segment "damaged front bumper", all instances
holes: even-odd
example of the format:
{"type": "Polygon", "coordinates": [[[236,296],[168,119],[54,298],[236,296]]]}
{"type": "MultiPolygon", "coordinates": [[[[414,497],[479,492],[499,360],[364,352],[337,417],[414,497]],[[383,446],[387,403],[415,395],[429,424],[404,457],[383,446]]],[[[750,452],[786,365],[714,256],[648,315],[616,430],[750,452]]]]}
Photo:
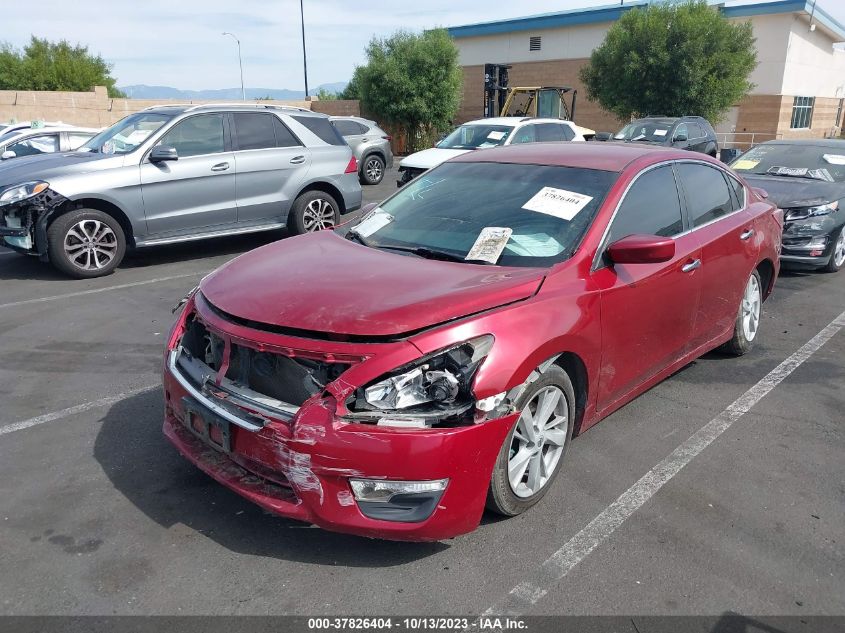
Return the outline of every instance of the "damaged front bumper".
{"type": "Polygon", "coordinates": [[[781,261],[787,263],[804,265],[814,267],[824,266],[830,258],[835,244],[835,239],[842,227],[842,219],[834,215],[828,215],[786,222],[783,233],[781,261]]]}
{"type": "MultiPolygon", "coordinates": [[[[350,420],[338,403],[354,389],[351,369],[298,405],[259,393],[225,377],[235,374],[225,363],[215,370],[181,347],[182,333],[174,332],[164,370],[165,410],[164,433],[182,455],[219,482],[270,512],[331,530],[387,539],[427,541],[450,538],[476,529],[483,513],[490,477],[501,446],[518,414],[499,412],[501,417],[474,424],[441,428],[398,428],[350,420]],[[379,487],[406,490],[385,500],[362,497],[361,490],[379,487]]],[[[346,362],[358,355],[360,360],[376,357],[384,344],[342,344],[347,353],[335,351],[322,355],[346,362]]],[[[252,343],[240,337],[247,330],[230,323],[224,336],[230,351],[252,343]]],[[[220,319],[200,299],[196,314],[212,332],[219,332],[220,319]]],[[[295,358],[299,351],[263,341],[260,354],[277,348],[295,358]]],[[[402,354],[408,343],[387,344],[402,354]]],[[[197,308],[193,300],[185,308],[187,312],[197,308]]]]}
{"type": "Polygon", "coordinates": [[[39,255],[43,260],[47,261],[47,226],[55,211],[67,202],[66,198],[49,188],[37,195],[18,202],[0,207],[0,243],[16,251],[27,254],[39,255]]]}

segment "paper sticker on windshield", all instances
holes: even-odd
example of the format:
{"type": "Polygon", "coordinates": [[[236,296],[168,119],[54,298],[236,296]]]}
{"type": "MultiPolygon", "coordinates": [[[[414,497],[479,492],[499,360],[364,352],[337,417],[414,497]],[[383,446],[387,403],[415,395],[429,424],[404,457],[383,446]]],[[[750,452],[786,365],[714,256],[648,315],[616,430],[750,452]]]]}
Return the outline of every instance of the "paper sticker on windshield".
{"type": "Polygon", "coordinates": [[[653,132],[653,136],[655,136],[662,137],[667,135],[668,131],[669,130],[661,129],[655,129],[653,132]]]}
{"type": "Polygon", "coordinates": [[[774,166],[767,171],[767,174],[785,176],[794,176],[798,177],[807,175],[809,169],[805,167],[796,167],[774,166]]]}
{"type": "Polygon", "coordinates": [[[845,155],[829,154],[824,154],[823,159],[827,162],[831,164],[840,166],[845,165],[845,155]]]}
{"type": "Polygon", "coordinates": [[[485,137],[489,140],[498,141],[505,137],[505,131],[492,131],[485,137]]]}
{"type": "Polygon", "coordinates": [[[750,170],[754,168],[758,165],[760,161],[754,160],[745,159],[741,159],[734,162],[731,167],[736,170],[750,170]]]}
{"type": "Polygon", "coordinates": [[[545,187],[522,206],[522,208],[564,219],[568,221],[573,219],[594,198],[582,194],[552,187],[545,187]]]}
{"type": "Polygon", "coordinates": [[[486,261],[495,264],[498,260],[512,233],[512,229],[504,227],[485,227],[480,233],[474,244],[465,257],[466,260],[475,260],[486,261]]]}
{"type": "Polygon", "coordinates": [[[354,227],[353,231],[362,237],[367,238],[393,221],[394,217],[390,214],[378,208],[376,208],[365,217],[358,225],[354,227]]]}
{"type": "Polygon", "coordinates": [[[106,154],[113,154],[115,151],[115,144],[111,141],[107,141],[102,145],[101,149],[101,153],[106,154]]]}

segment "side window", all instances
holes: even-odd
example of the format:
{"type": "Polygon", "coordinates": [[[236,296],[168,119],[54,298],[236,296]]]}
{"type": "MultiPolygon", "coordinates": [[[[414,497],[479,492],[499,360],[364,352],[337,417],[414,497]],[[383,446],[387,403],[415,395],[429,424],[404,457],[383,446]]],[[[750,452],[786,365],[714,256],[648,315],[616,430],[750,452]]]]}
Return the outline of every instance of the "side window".
{"type": "Polygon", "coordinates": [[[735,196],[736,204],[734,207],[736,211],[743,208],[747,205],[745,188],[743,184],[733,177],[726,175],[729,186],[733,188],[735,196]]]}
{"type": "Polygon", "coordinates": [[[275,116],[271,114],[251,113],[239,113],[234,113],[234,126],[239,150],[246,150],[274,148],[276,144],[273,120],[275,116]]]}
{"type": "Polygon", "coordinates": [[[370,132],[370,128],[368,126],[358,122],[355,123],[359,130],[358,134],[366,134],[370,132]]]}
{"type": "Polygon", "coordinates": [[[273,115],[273,121],[277,147],[293,147],[302,146],[301,142],[297,139],[284,123],[277,117],[273,115]]]}
{"type": "Polygon", "coordinates": [[[159,144],[173,146],[177,151],[180,158],[201,155],[219,153],[224,151],[223,113],[194,115],[176,124],[161,140],[159,144]]]}
{"type": "Polygon", "coordinates": [[[536,125],[526,125],[517,130],[510,144],[531,143],[536,141],[536,125]]]}
{"type": "Polygon", "coordinates": [[[626,194],[612,223],[606,244],[610,244],[620,239],[633,234],[642,234],[672,237],[684,231],[679,195],[672,167],[667,165],[646,172],[637,179],[626,194]]]}
{"type": "Polygon", "coordinates": [[[68,142],[70,149],[74,150],[78,148],[92,138],[95,135],[92,133],[78,133],[68,132],[68,142]]]}
{"type": "Polygon", "coordinates": [[[362,133],[360,127],[356,122],[348,120],[341,120],[343,119],[331,121],[340,134],[345,137],[347,136],[358,135],[362,133]]]}
{"type": "Polygon", "coordinates": [[[563,133],[563,128],[562,124],[550,123],[537,124],[536,137],[537,142],[556,142],[566,140],[563,133]]]}
{"type": "Polygon", "coordinates": [[[730,192],[721,171],[715,168],[700,164],[690,163],[680,163],[677,167],[685,193],[693,227],[697,227],[712,221],[731,212],[733,208],[730,192]]]}
{"type": "Polygon", "coordinates": [[[45,135],[29,137],[8,146],[5,150],[14,152],[17,157],[57,152],[59,149],[59,142],[58,135],[54,134],[45,134],[45,135]]]}
{"type": "Polygon", "coordinates": [[[567,141],[572,141],[575,137],[575,133],[570,126],[565,124],[561,124],[561,128],[563,133],[564,139],[567,141]]]}
{"type": "Polygon", "coordinates": [[[688,140],[690,137],[690,131],[686,123],[680,123],[676,128],[673,135],[673,140],[680,136],[685,136],[688,140]]]}
{"type": "Polygon", "coordinates": [[[701,126],[695,123],[688,123],[689,137],[691,139],[695,139],[704,138],[705,134],[701,126]]]}
{"type": "Polygon", "coordinates": [[[309,116],[297,116],[295,115],[291,117],[298,123],[306,128],[324,142],[330,145],[345,145],[346,143],[342,136],[338,132],[327,117],[309,116]]]}

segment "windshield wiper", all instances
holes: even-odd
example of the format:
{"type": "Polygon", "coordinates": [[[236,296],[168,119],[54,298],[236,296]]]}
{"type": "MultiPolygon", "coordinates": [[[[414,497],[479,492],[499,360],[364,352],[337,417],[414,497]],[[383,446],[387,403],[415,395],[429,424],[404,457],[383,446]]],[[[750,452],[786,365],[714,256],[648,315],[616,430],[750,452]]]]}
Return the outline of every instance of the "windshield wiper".
{"type": "Polygon", "coordinates": [[[381,248],[411,253],[427,259],[440,260],[488,265],[492,265],[492,263],[486,260],[466,259],[462,256],[454,254],[449,252],[433,249],[426,247],[414,247],[396,246],[380,245],[375,248],[381,248]]]}
{"type": "Polygon", "coordinates": [[[356,241],[362,245],[369,247],[373,246],[368,240],[355,230],[351,228],[345,236],[346,239],[352,241],[356,241]]]}

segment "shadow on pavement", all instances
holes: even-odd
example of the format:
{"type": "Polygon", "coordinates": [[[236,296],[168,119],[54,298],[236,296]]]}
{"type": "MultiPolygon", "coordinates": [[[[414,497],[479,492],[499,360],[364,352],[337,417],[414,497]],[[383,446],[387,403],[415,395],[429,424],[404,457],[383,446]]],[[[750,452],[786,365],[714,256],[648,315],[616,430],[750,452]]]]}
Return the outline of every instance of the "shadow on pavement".
{"type": "Polygon", "coordinates": [[[405,564],[433,555],[450,547],[443,543],[404,543],[374,540],[329,532],[298,522],[271,515],[220,485],[181,457],[162,434],[163,407],[161,390],[155,390],[128,398],[112,406],[105,416],[94,446],[94,457],[116,489],[152,520],[167,529],[179,524],[184,524],[228,549],[239,553],[323,565],[344,565],[352,567],[388,567],[405,564]]]}

